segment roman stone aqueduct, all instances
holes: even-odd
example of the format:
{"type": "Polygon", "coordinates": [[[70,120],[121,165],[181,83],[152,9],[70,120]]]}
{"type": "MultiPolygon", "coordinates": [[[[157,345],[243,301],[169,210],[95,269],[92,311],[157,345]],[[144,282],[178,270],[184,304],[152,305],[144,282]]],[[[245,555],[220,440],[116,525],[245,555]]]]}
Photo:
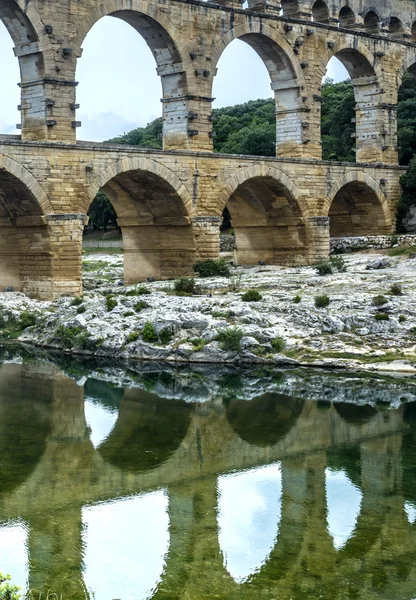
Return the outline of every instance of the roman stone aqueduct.
{"type": "Polygon", "coordinates": [[[21,136],[0,136],[1,261],[0,288],[10,287],[41,298],[81,293],[82,233],[89,205],[99,188],[105,191],[115,207],[123,235],[125,258],[125,283],[190,274],[194,260],[217,257],[219,250],[219,226],[224,206],[229,207],[236,236],[238,261],[243,264],[270,263],[297,265],[313,263],[329,255],[329,236],[392,233],[402,171],[397,162],[396,120],[397,97],[403,74],[416,65],[416,4],[408,0],[248,0],[248,6],[236,0],[219,0],[215,3],[192,0],[0,0],[0,17],[13,39],[21,73],[21,136]],[[163,90],[163,151],[76,141],[77,109],[75,73],[85,37],[98,20],[107,15],[125,20],[143,36],[154,55],[163,90]],[[212,86],[221,54],[235,38],[248,42],[265,62],[276,99],[276,159],[212,154],[212,86]],[[348,70],[354,85],[356,101],[356,164],[322,161],[320,137],[321,84],[329,59],[337,56],[348,70]]]}

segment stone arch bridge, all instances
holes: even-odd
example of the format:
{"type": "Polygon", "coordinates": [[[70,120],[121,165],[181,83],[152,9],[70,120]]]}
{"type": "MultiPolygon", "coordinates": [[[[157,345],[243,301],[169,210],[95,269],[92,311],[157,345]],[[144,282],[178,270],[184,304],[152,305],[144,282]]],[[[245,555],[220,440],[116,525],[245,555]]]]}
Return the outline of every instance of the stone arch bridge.
{"type": "Polygon", "coordinates": [[[416,67],[416,6],[409,0],[335,0],[248,0],[247,5],[235,0],[219,0],[215,3],[192,0],[91,0],[69,3],[65,0],[1,0],[0,17],[12,37],[21,74],[21,136],[0,136],[0,287],[11,287],[42,298],[81,293],[82,232],[90,202],[99,188],[105,191],[114,205],[123,234],[126,284],[152,278],[188,275],[195,260],[218,257],[220,217],[225,206],[229,207],[236,236],[239,263],[311,264],[329,256],[329,236],[393,233],[402,171],[398,165],[396,114],[398,92],[404,73],[416,67]],[[154,56],[163,91],[163,151],[77,141],[76,66],[82,58],[82,43],[97,20],[107,15],[127,21],[145,39],[154,56]],[[234,39],[242,39],[257,52],[267,68],[276,104],[276,158],[223,155],[212,153],[212,88],[221,55],[234,39]],[[356,101],[356,163],[336,163],[321,160],[321,82],[330,58],[338,57],[351,75],[356,101]]]}

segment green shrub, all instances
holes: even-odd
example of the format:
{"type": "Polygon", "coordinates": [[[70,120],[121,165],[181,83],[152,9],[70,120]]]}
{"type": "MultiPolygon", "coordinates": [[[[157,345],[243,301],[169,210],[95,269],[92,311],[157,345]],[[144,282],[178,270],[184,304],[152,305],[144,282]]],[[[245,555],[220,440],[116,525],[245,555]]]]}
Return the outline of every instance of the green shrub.
{"type": "Polygon", "coordinates": [[[81,297],[74,297],[71,302],[71,306],[80,306],[83,302],[83,298],[81,297]]]}
{"type": "Polygon", "coordinates": [[[398,283],[394,283],[390,288],[390,293],[395,296],[402,296],[403,294],[402,290],[402,286],[398,283]]]}
{"type": "Polygon", "coordinates": [[[144,326],[141,333],[142,337],[142,339],[146,342],[150,343],[159,341],[158,340],[158,336],[154,326],[151,322],[147,321],[144,326]]]}
{"type": "Polygon", "coordinates": [[[318,275],[323,276],[329,275],[333,274],[333,268],[331,263],[329,262],[323,262],[315,266],[318,275]]]}
{"type": "Polygon", "coordinates": [[[193,294],[195,291],[195,279],[191,278],[182,278],[180,279],[175,281],[174,284],[174,289],[176,293],[193,294]]]}
{"type": "Polygon", "coordinates": [[[164,345],[166,345],[170,343],[173,337],[172,331],[168,328],[165,328],[161,330],[159,334],[159,338],[160,342],[164,345]]]}
{"type": "Polygon", "coordinates": [[[390,318],[388,314],[383,312],[379,312],[374,315],[375,320],[380,321],[388,321],[390,318]]]}
{"type": "Polygon", "coordinates": [[[77,309],[77,314],[82,314],[86,312],[86,307],[84,306],[79,306],[77,309]]]}
{"type": "Polygon", "coordinates": [[[151,290],[145,286],[141,285],[137,288],[133,289],[126,292],[126,296],[134,296],[149,295],[151,294],[151,290]]]}
{"type": "Polygon", "coordinates": [[[388,299],[385,296],[381,295],[377,295],[379,296],[375,296],[372,300],[372,305],[378,307],[383,306],[388,303],[388,299]]]}
{"type": "Polygon", "coordinates": [[[128,335],[126,343],[129,344],[133,342],[138,340],[139,339],[139,335],[138,332],[134,331],[128,335]]]}
{"type": "Polygon", "coordinates": [[[339,272],[346,272],[347,268],[346,263],[343,257],[339,255],[335,256],[330,257],[330,263],[335,270],[339,272]]]}
{"type": "Polygon", "coordinates": [[[72,326],[67,327],[61,324],[57,329],[56,334],[66,348],[70,348],[75,345],[75,338],[82,333],[82,327],[70,327],[72,326]]]}
{"type": "Polygon", "coordinates": [[[134,315],[135,314],[134,311],[127,311],[123,313],[123,317],[126,318],[127,318],[134,315]]]}
{"type": "Polygon", "coordinates": [[[399,319],[399,323],[403,323],[406,322],[407,319],[406,316],[402,315],[400,315],[398,321],[399,319]]]}
{"type": "Polygon", "coordinates": [[[142,300],[139,300],[134,306],[134,310],[138,313],[145,309],[150,307],[150,306],[146,301],[142,300]]]}
{"type": "Polygon", "coordinates": [[[111,296],[107,296],[106,299],[106,307],[108,312],[111,312],[117,305],[117,300],[111,296]]]}
{"type": "Polygon", "coordinates": [[[33,313],[27,310],[24,310],[20,315],[20,321],[19,325],[21,329],[25,329],[28,327],[34,326],[36,324],[37,320],[36,314],[33,313]]]}
{"type": "Polygon", "coordinates": [[[257,302],[261,300],[262,300],[262,296],[258,290],[254,289],[249,289],[248,291],[243,294],[242,299],[243,301],[248,302],[257,302]]]}
{"type": "Polygon", "coordinates": [[[220,276],[229,277],[230,271],[226,259],[214,260],[209,260],[199,261],[194,265],[193,269],[201,278],[210,277],[220,276]]]}
{"type": "Polygon", "coordinates": [[[228,327],[230,328],[220,330],[218,333],[217,339],[220,343],[221,348],[224,350],[239,352],[241,351],[241,341],[244,334],[242,329],[237,327],[228,327]]]}
{"type": "Polygon", "coordinates": [[[324,308],[328,307],[330,303],[330,299],[328,295],[324,294],[322,295],[317,295],[314,300],[316,309],[317,308],[324,308]]]}
{"type": "Polygon", "coordinates": [[[10,579],[11,579],[9,575],[3,575],[0,571],[0,600],[20,600],[22,597],[20,593],[21,588],[15,585],[10,583],[10,579]]]}
{"type": "Polygon", "coordinates": [[[300,303],[302,298],[303,297],[299,294],[298,294],[294,297],[293,302],[296,304],[300,303]]]}
{"type": "Polygon", "coordinates": [[[197,352],[202,351],[206,344],[206,341],[202,338],[195,338],[190,340],[191,343],[194,347],[194,351],[197,352]]]}
{"type": "Polygon", "coordinates": [[[89,344],[89,335],[87,331],[83,331],[83,332],[78,334],[74,339],[74,341],[73,346],[81,348],[87,348],[89,344]]]}
{"type": "Polygon", "coordinates": [[[277,336],[271,340],[271,345],[274,351],[277,352],[281,352],[285,349],[286,345],[286,344],[285,340],[281,337],[277,336]]]}

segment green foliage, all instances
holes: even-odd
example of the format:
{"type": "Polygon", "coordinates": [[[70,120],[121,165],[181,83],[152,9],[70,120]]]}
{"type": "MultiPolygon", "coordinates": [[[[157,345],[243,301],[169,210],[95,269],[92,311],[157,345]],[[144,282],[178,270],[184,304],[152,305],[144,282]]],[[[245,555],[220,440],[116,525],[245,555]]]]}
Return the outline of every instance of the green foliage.
{"type": "Polygon", "coordinates": [[[158,336],[154,326],[151,322],[147,321],[144,326],[141,333],[142,337],[142,339],[146,342],[150,343],[159,341],[158,340],[158,336]]]}
{"type": "Polygon", "coordinates": [[[140,127],[131,131],[128,133],[109,140],[108,143],[131,145],[136,146],[152,148],[162,148],[162,143],[163,121],[161,117],[148,124],[144,127],[140,127]]]}
{"type": "Polygon", "coordinates": [[[138,313],[142,311],[142,310],[150,307],[150,306],[146,301],[142,300],[139,300],[134,306],[134,310],[138,313]]]}
{"type": "Polygon", "coordinates": [[[416,153],[416,78],[412,73],[408,72],[404,75],[399,94],[397,112],[398,137],[399,155],[399,161],[401,165],[408,165],[413,157],[416,153]]]}
{"type": "Polygon", "coordinates": [[[201,278],[220,276],[229,277],[230,273],[229,268],[225,259],[215,260],[209,259],[211,260],[206,260],[197,262],[194,266],[194,270],[201,278]]]}
{"type": "Polygon", "coordinates": [[[0,571],[0,600],[21,600],[21,594],[19,593],[21,588],[9,582],[11,579],[9,575],[3,575],[0,571]]]}
{"type": "Polygon", "coordinates": [[[134,311],[127,311],[123,313],[123,317],[126,318],[127,318],[134,315],[135,314],[134,311]]]}
{"type": "Polygon", "coordinates": [[[138,332],[134,331],[128,335],[126,343],[129,344],[133,342],[138,340],[139,339],[139,335],[138,332]]]}
{"type": "Polygon", "coordinates": [[[117,215],[111,203],[105,193],[101,191],[99,191],[92,202],[88,211],[89,221],[89,225],[95,230],[102,230],[107,231],[107,227],[118,228],[117,221],[117,215]]]}
{"type": "Polygon", "coordinates": [[[318,275],[323,276],[329,275],[333,274],[333,269],[332,265],[329,261],[327,262],[323,262],[315,266],[318,275]]]}
{"type": "Polygon", "coordinates": [[[117,305],[117,300],[111,296],[107,296],[106,299],[106,304],[107,312],[111,312],[117,305]]]}
{"type": "Polygon", "coordinates": [[[330,261],[331,265],[332,265],[333,269],[339,272],[346,272],[347,268],[346,263],[343,257],[339,255],[338,255],[330,257],[330,261]]]}
{"type": "Polygon", "coordinates": [[[387,313],[381,312],[379,312],[374,315],[375,320],[380,321],[388,321],[390,317],[389,316],[387,313]]]}
{"type": "Polygon", "coordinates": [[[247,302],[257,302],[262,300],[262,296],[258,290],[254,289],[249,289],[248,291],[244,293],[242,297],[242,301],[247,302]]]}
{"type": "Polygon", "coordinates": [[[61,324],[57,329],[56,334],[61,341],[64,347],[69,348],[77,345],[75,341],[77,336],[81,334],[83,330],[82,327],[70,326],[67,327],[61,324]]]}
{"type": "MultiPolygon", "coordinates": [[[[408,171],[401,177],[400,181],[402,188],[402,193],[398,204],[397,215],[397,231],[400,233],[405,233],[406,229],[404,224],[404,220],[410,208],[416,204],[416,156],[410,162],[408,171]]],[[[406,249],[396,248],[390,251],[391,256],[395,250],[400,251],[404,254],[406,253],[406,249]]],[[[398,253],[393,255],[399,255],[398,253]]]]}
{"type": "Polygon", "coordinates": [[[399,323],[403,323],[407,321],[407,320],[406,316],[402,315],[400,315],[398,321],[399,319],[399,323]]]}
{"type": "Polygon", "coordinates": [[[192,295],[195,291],[195,280],[192,278],[182,278],[180,279],[175,281],[174,284],[174,290],[176,293],[183,294],[192,295]]]}
{"type": "Polygon", "coordinates": [[[228,327],[230,328],[223,329],[218,332],[217,340],[219,341],[222,349],[228,351],[241,352],[241,341],[244,334],[242,329],[237,327],[228,327]]]}
{"type": "Polygon", "coordinates": [[[331,79],[326,79],[322,87],[321,95],[322,97],[322,144],[323,158],[326,160],[331,160],[351,162],[355,162],[355,143],[353,135],[355,132],[355,125],[352,121],[355,117],[355,108],[356,104],[353,86],[350,80],[334,84],[331,79]]]}
{"type": "Polygon", "coordinates": [[[138,287],[133,289],[126,292],[126,296],[134,296],[149,295],[151,294],[151,290],[145,286],[141,285],[138,287]]]}
{"type": "Polygon", "coordinates": [[[389,256],[394,257],[403,256],[407,256],[412,253],[416,254],[416,246],[411,246],[409,247],[399,247],[391,249],[388,251],[389,256]]]}
{"type": "Polygon", "coordinates": [[[302,298],[303,297],[299,294],[298,294],[294,297],[293,302],[296,304],[300,303],[302,298]]]}
{"type": "Polygon", "coordinates": [[[20,327],[21,329],[25,329],[28,327],[34,326],[36,324],[37,320],[36,314],[33,313],[27,310],[24,310],[20,315],[20,327]]]}
{"type": "Polygon", "coordinates": [[[330,299],[328,295],[324,294],[323,295],[319,295],[315,296],[314,302],[316,308],[324,308],[328,307],[330,303],[330,299]]]}
{"type": "Polygon", "coordinates": [[[71,302],[71,306],[80,306],[83,302],[83,298],[81,297],[74,297],[71,302]]]}
{"type": "Polygon", "coordinates": [[[86,307],[84,306],[79,306],[77,309],[77,314],[82,314],[86,312],[86,307]]]}
{"type": "Polygon", "coordinates": [[[172,331],[168,328],[165,328],[161,330],[159,334],[159,338],[160,342],[164,345],[166,345],[170,343],[173,337],[172,331]]]}
{"type": "Polygon", "coordinates": [[[197,352],[201,351],[205,347],[206,341],[202,338],[195,338],[190,340],[191,343],[194,347],[194,351],[197,352]]]}
{"type": "Polygon", "coordinates": [[[285,349],[286,345],[286,344],[285,340],[281,337],[280,336],[276,336],[276,337],[272,339],[271,344],[272,347],[275,352],[281,352],[285,349]]]}
{"type": "Polygon", "coordinates": [[[397,283],[395,283],[390,287],[390,291],[391,295],[398,296],[402,296],[403,294],[402,288],[401,284],[397,283]]]}
{"type": "Polygon", "coordinates": [[[376,295],[372,300],[372,305],[378,307],[383,306],[388,303],[388,299],[383,295],[376,295]]]}

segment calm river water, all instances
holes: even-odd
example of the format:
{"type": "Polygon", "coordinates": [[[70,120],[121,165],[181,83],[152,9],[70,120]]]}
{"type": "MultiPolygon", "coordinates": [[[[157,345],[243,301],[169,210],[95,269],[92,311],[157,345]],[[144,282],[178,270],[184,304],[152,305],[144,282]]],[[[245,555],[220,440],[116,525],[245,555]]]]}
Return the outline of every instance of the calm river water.
{"type": "Polygon", "coordinates": [[[199,368],[176,370],[146,365],[129,371],[113,367],[10,358],[10,362],[0,364],[0,570],[22,587],[22,598],[71,600],[89,598],[99,600],[214,600],[344,600],[348,599],[409,600],[416,598],[416,383],[409,379],[364,377],[305,372],[242,371],[199,368]]]}

